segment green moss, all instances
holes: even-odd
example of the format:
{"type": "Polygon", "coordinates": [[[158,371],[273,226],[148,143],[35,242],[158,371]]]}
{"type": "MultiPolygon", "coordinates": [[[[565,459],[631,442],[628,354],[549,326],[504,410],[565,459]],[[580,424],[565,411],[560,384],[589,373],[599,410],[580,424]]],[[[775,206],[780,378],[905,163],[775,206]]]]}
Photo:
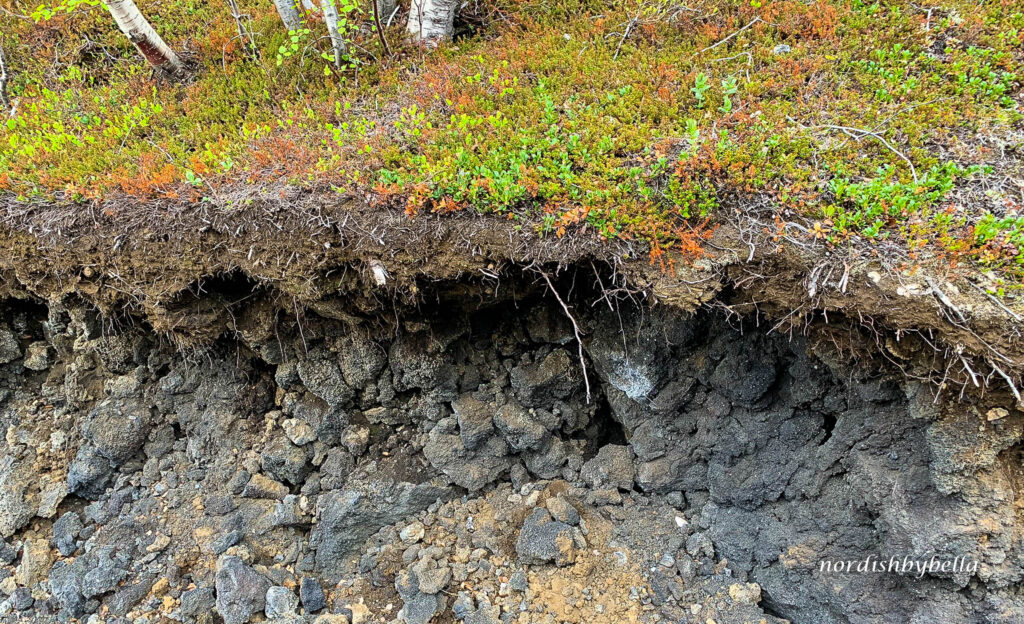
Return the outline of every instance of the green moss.
{"type": "Polygon", "coordinates": [[[73,8],[38,24],[18,20],[8,40],[8,57],[19,70],[10,94],[20,100],[19,114],[0,132],[0,187],[25,197],[98,198],[113,192],[201,201],[208,189],[244,182],[279,181],[370,194],[413,212],[467,210],[507,214],[542,234],[642,238],[658,250],[681,240],[692,225],[758,197],[777,207],[782,219],[807,219],[814,235],[838,246],[850,240],[899,242],[918,255],[967,257],[1021,280],[1021,208],[998,182],[1022,177],[1020,162],[1002,154],[1020,148],[1023,12],[1009,12],[1002,3],[952,0],[929,10],[910,3],[705,0],[686,12],[667,2],[501,0],[473,18],[478,30],[429,54],[401,45],[400,28],[388,32],[399,53],[385,64],[362,15],[350,70],[330,73],[318,22],[293,47],[268,2],[245,7],[260,44],[258,63],[245,56],[226,5],[176,0],[146,10],[173,47],[189,47],[200,66],[192,85],[157,85],[102,9],[73,8]]]}

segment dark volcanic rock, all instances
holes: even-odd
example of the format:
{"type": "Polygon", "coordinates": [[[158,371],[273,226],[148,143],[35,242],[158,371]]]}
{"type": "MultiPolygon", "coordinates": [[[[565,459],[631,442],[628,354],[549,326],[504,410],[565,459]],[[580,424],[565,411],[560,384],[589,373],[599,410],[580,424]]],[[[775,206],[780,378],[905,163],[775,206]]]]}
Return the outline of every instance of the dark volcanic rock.
{"type": "Polygon", "coordinates": [[[745,404],[750,404],[763,397],[776,379],[777,374],[774,354],[751,353],[742,359],[727,358],[722,360],[715,369],[710,380],[713,387],[736,403],[745,404]],[[759,354],[766,357],[754,357],[759,354]]]}
{"type": "Polygon", "coordinates": [[[56,598],[63,613],[70,617],[79,617],[85,613],[86,601],[82,594],[82,581],[88,569],[86,559],[80,558],[71,563],[61,561],[57,562],[50,571],[49,578],[52,595],[56,598]]]}
{"type": "Polygon", "coordinates": [[[266,595],[265,613],[268,619],[272,621],[280,618],[284,618],[295,615],[299,604],[299,599],[292,591],[285,587],[281,586],[273,586],[267,590],[266,595]]]}
{"type": "Polygon", "coordinates": [[[429,483],[416,484],[401,482],[393,484],[329,493],[318,500],[317,507],[318,521],[310,537],[311,544],[315,546],[317,567],[326,572],[336,571],[342,568],[358,546],[368,537],[384,526],[395,523],[404,517],[424,509],[438,499],[448,498],[452,493],[451,489],[429,483]]]}
{"type": "Polygon", "coordinates": [[[264,611],[267,591],[272,586],[269,580],[259,574],[237,557],[228,556],[219,561],[216,577],[216,608],[226,624],[246,624],[252,615],[264,611]]]}
{"type": "Polygon", "coordinates": [[[188,617],[195,617],[202,613],[207,612],[215,607],[216,601],[214,589],[209,587],[197,587],[197,588],[183,592],[181,596],[181,610],[184,615],[188,617]]]}
{"type": "Polygon", "coordinates": [[[552,519],[547,510],[538,507],[525,520],[516,543],[516,551],[523,564],[540,564],[552,562],[559,566],[569,565],[575,561],[575,549],[572,527],[567,524],[552,519]]]}
{"type": "Polygon", "coordinates": [[[18,587],[10,597],[11,606],[17,611],[26,611],[31,608],[34,602],[31,591],[25,587],[18,587]]]}
{"type": "Polygon", "coordinates": [[[304,609],[307,614],[318,612],[326,607],[326,597],[320,584],[316,579],[309,577],[302,577],[300,584],[300,599],[304,609]]]}
{"type": "Polygon", "coordinates": [[[452,407],[458,421],[460,438],[464,447],[471,450],[476,448],[485,440],[495,432],[493,420],[496,409],[493,405],[480,401],[467,394],[461,397],[457,401],[453,402],[452,407]]]}
{"type": "Polygon", "coordinates": [[[273,440],[263,452],[262,457],[262,470],[275,479],[296,485],[300,485],[312,470],[312,466],[309,464],[306,452],[303,448],[295,445],[286,438],[282,436],[273,440]]]}
{"type": "Polygon", "coordinates": [[[428,624],[443,607],[445,603],[444,597],[436,592],[432,593],[423,592],[421,588],[421,581],[415,569],[400,571],[396,576],[395,587],[403,601],[403,606],[401,612],[401,619],[407,624],[428,624]]]}
{"type": "Polygon", "coordinates": [[[0,325],[0,365],[12,362],[20,358],[22,354],[18,339],[12,331],[6,326],[0,325]]]}
{"type": "Polygon", "coordinates": [[[69,511],[60,517],[54,524],[52,529],[54,545],[63,556],[68,557],[72,555],[77,548],[76,539],[83,528],[84,528],[80,518],[77,513],[69,511]]]}
{"type": "Polygon", "coordinates": [[[147,304],[175,339],[158,339],[146,323],[112,323],[73,297],[40,305],[4,302],[0,321],[0,621],[51,624],[96,616],[112,624],[175,618],[187,624],[238,624],[270,616],[283,624],[395,621],[460,621],[483,624],[522,617],[546,622],[543,582],[552,571],[572,588],[560,620],[631,621],[620,606],[652,621],[778,622],[780,618],[822,624],[1024,622],[1024,544],[1020,537],[1024,418],[1007,388],[971,389],[960,403],[906,378],[890,358],[913,367],[940,357],[910,332],[856,347],[857,327],[840,320],[823,327],[810,312],[807,337],[772,334],[755,323],[705,310],[687,318],[668,306],[636,308],[621,299],[614,310],[567,301],[581,326],[592,400],[585,401],[574,335],[561,305],[519,282],[494,287],[495,300],[476,308],[461,284],[417,282],[419,310],[352,287],[359,271],[326,272],[309,285],[339,292],[305,309],[277,291],[255,289],[243,274],[209,278],[198,289],[147,304]],[[925,561],[968,557],[978,568],[910,574],[825,574],[818,567],[823,560],[861,560],[883,552],[925,561]],[[579,596],[574,585],[594,565],[611,574],[624,564],[644,577],[631,598],[632,581],[579,596]],[[850,359],[878,347],[887,357],[850,359]]]}
{"type": "Polygon", "coordinates": [[[511,460],[508,456],[509,447],[502,439],[495,437],[488,439],[484,445],[475,452],[466,451],[459,436],[439,434],[432,431],[423,449],[424,457],[436,468],[448,475],[454,483],[472,492],[479,491],[494,481],[511,467],[511,460]]]}
{"type": "Polygon", "coordinates": [[[578,366],[564,349],[556,349],[541,360],[532,364],[517,367],[511,371],[510,381],[517,399],[524,405],[530,407],[542,407],[552,405],[556,400],[567,398],[577,389],[581,381],[577,371],[578,366]]]}
{"type": "Polygon", "coordinates": [[[113,468],[107,458],[102,455],[96,448],[87,445],[80,448],[75,458],[69,466],[67,481],[69,493],[75,494],[91,500],[95,500],[102,496],[112,482],[113,474],[113,468]]]}
{"type": "Polygon", "coordinates": [[[7,455],[0,457],[0,538],[8,538],[25,525],[36,514],[36,508],[28,499],[33,480],[29,467],[23,462],[17,462],[13,456],[7,455]]]}
{"type": "Polygon", "coordinates": [[[526,408],[513,403],[509,403],[499,408],[494,417],[494,423],[505,439],[512,448],[519,451],[526,450],[538,449],[548,432],[545,427],[532,416],[526,408]]]}
{"type": "Polygon", "coordinates": [[[139,402],[130,400],[106,400],[90,413],[83,427],[84,436],[92,442],[98,452],[116,466],[124,463],[142,448],[146,441],[150,425],[149,420],[149,410],[139,402]]]}
{"type": "Polygon", "coordinates": [[[127,575],[129,560],[125,554],[119,553],[113,544],[97,547],[87,555],[88,569],[82,580],[82,595],[86,598],[96,597],[114,590],[117,586],[127,575]]]}
{"type": "Polygon", "coordinates": [[[593,487],[612,486],[624,490],[632,490],[636,472],[633,461],[633,452],[628,446],[608,444],[599,450],[597,456],[586,462],[581,470],[580,478],[593,487]]]}

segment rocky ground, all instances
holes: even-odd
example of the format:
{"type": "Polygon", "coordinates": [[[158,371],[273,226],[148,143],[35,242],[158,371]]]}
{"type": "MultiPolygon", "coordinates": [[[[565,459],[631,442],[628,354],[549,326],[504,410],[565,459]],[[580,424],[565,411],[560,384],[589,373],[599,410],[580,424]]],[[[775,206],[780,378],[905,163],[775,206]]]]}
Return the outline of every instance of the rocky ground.
{"type": "Polygon", "coordinates": [[[687,318],[668,308],[576,306],[584,350],[558,302],[539,297],[492,296],[474,301],[459,291],[460,305],[444,299],[382,319],[336,300],[303,312],[257,293],[227,311],[237,322],[211,346],[183,353],[138,320],[103,318],[74,298],[40,304],[9,299],[0,315],[0,587],[1,621],[118,623],[371,622],[561,623],[676,622],[1018,622],[1024,619],[1024,543],[1019,496],[1024,417],[1004,395],[936,397],[932,385],[905,379],[897,370],[926,346],[910,335],[879,347],[886,357],[858,366],[841,343],[784,335],[706,310],[687,318]],[[977,573],[831,575],[818,570],[821,559],[890,555],[921,558],[967,556],[979,562],[977,573]]]}

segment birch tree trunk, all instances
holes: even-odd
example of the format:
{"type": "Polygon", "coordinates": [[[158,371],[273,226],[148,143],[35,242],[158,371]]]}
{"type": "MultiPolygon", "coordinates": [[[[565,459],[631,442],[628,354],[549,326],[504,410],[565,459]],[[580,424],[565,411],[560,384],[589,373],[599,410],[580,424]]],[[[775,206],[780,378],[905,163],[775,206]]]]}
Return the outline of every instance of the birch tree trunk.
{"type": "Polygon", "coordinates": [[[397,0],[375,0],[376,5],[379,18],[383,25],[387,28],[388,22],[397,7],[397,0]]]}
{"type": "Polygon", "coordinates": [[[452,37],[454,26],[454,19],[460,0],[412,0],[409,18],[407,24],[407,30],[412,34],[413,40],[432,46],[438,45],[439,40],[452,37]]]}
{"type": "Polygon", "coordinates": [[[186,70],[180,59],[162,39],[145,18],[132,0],[106,0],[106,5],[119,28],[129,39],[152,66],[176,78],[181,78],[185,76],[186,70]]]}
{"type": "Polygon", "coordinates": [[[302,25],[302,21],[295,0],[273,0],[276,8],[287,30],[291,31],[295,31],[300,29],[302,25]]]}
{"type": "Polygon", "coordinates": [[[333,0],[321,0],[321,6],[325,23],[331,40],[334,56],[334,63],[335,67],[340,68],[342,64],[342,56],[345,54],[347,46],[339,27],[339,15],[333,0]]]}
{"type": "Polygon", "coordinates": [[[0,45],[0,103],[5,113],[11,110],[11,107],[7,97],[6,91],[9,78],[5,61],[3,48],[0,45]]]}

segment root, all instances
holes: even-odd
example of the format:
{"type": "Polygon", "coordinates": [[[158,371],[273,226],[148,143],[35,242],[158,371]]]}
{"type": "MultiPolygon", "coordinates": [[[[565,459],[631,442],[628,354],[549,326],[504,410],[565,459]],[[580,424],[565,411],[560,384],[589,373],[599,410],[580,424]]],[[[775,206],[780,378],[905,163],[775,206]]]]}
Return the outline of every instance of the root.
{"type": "Polygon", "coordinates": [[[583,333],[577,321],[572,314],[569,308],[558,292],[555,288],[550,278],[543,270],[531,264],[529,268],[537,273],[542,277],[551,293],[552,293],[560,305],[564,313],[571,323],[578,346],[578,356],[584,380],[586,392],[586,400],[587,404],[591,404],[591,391],[583,347],[582,337],[583,333]]]}

